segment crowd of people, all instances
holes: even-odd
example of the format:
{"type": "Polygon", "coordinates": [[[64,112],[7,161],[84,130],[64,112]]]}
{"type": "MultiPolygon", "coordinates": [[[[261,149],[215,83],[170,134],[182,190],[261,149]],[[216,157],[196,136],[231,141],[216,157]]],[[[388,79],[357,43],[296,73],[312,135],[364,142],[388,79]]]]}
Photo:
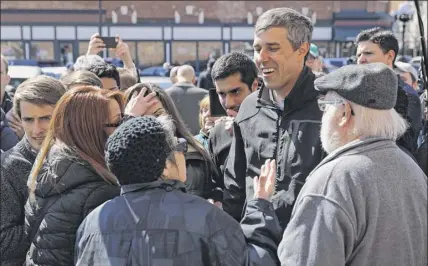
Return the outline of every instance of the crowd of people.
{"type": "Polygon", "coordinates": [[[142,83],[126,43],[117,36],[118,46],[111,51],[125,63],[120,70],[96,55],[106,47],[97,33],[91,37],[87,54],[78,58],[71,69],[57,79],[42,75],[26,80],[10,95],[4,90],[9,81],[7,60],[1,56],[1,194],[0,265],[9,265],[322,265],[403,265],[416,266],[427,265],[428,247],[427,220],[427,107],[418,83],[418,74],[412,65],[396,61],[399,47],[396,37],[389,31],[377,28],[362,31],[356,38],[357,49],[356,62],[328,73],[324,72],[318,48],[311,41],[313,26],[308,18],[289,8],[277,8],[266,11],[258,18],[254,31],[254,58],[235,52],[209,59],[206,71],[197,78],[191,65],[171,67],[169,73],[173,86],[165,90],[152,83],[142,83]],[[221,116],[211,113],[214,100],[219,102],[225,114],[221,116]]]}

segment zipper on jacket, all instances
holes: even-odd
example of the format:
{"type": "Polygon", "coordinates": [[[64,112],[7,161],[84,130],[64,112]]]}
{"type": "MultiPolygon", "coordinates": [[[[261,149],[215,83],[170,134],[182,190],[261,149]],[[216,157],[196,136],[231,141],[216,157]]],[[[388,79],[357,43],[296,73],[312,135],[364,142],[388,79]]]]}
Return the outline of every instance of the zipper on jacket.
{"type": "Polygon", "coordinates": [[[277,138],[276,139],[276,144],[274,152],[274,157],[276,161],[276,169],[275,188],[275,193],[277,192],[278,182],[280,175],[281,171],[280,169],[280,165],[278,162],[278,154],[279,144],[281,141],[281,128],[282,116],[282,112],[280,109],[276,109],[276,110],[278,117],[276,125],[277,138]]]}

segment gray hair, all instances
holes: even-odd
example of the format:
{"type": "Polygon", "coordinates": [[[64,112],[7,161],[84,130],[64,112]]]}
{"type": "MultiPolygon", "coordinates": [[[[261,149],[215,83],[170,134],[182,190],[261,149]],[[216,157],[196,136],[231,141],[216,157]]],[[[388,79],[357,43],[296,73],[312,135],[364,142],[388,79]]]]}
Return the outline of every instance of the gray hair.
{"type": "Polygon", "coordinates": [[[84,85],[95,86],[101,88],[102,88],[102,82],[100,78],[93,73],[89,71],[85,70],[76,70],[78,71],[73,71],[64,76],[60,78],[60,81],[65,85],[67,89],[71,89],[77,85],[84,85]]]}
{"type": "Polygon", "coordinates": [[[405,133],[408,127],[408,124],[405,119],[398,114],[393,108],[388,110],[381,110],[369,108],[350,102],[334,92],[328,92],[328,98],[341,100],[351,105],[351,107],[355,114],[355,125],[352,134],[358,136],[369,137],[367,136],[381,137],[395,141],[405,133]]]}
{"type": "Polygon", "coordinates": [[[80,70],[88,70],[91,66],[96,65],[101,65],[105,64],[105,63],[104,59],[97,55],[82,55],[76,59],[76,61],[73,67],[75,71],[80,70]]]}
{"type": "Polygon", "coordinates": [[[262,14],[258,19],[255,26],[255,33],[258,34],[272,27],[285,27],[288,31],[288,35],[287,37],[292,46],[295,51],[305,42],[310,43],[312,38],[313,26],[311,20],[307,17],[290,8],[274,8],[276,9],[271,9],[262,14]]]}
{"type": "MultiPolygon", "coordinates": [[[[162,126],[164,130],[166,140],[167,144],[167,154],[170,155],[173,153],[174,149],[177,144],[177,140],[175,134],[176,129],[173,121],[171,116],[167,115],[161,115],[157,117],[156,118],[156,119],[162,126]]],[[[169,156],[168,155],[167,160],[174,164],[176,164],[175,157],[173,156],[169,156]]]]}

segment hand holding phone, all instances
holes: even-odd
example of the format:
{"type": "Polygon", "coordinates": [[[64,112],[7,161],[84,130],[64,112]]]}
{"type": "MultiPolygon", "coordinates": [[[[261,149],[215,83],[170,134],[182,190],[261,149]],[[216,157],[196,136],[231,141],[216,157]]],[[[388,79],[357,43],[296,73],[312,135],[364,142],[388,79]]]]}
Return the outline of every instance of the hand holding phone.
{"type": "Polygon", "coordinates": [[[105,37],[99,36],[98,38],[102,40],[105,46],[103,47],[108,48],[116,48],[118,44],[117,39],[116,41],[116,37],[105,37]]]}
{"type": "Polygon", "coordinates": [[[217,94],[216,89],[210,89],[209,92],[210,108],[211,116],[214,117],[220,117],[227,116],[227,114],[220,102],[217,94]]]}

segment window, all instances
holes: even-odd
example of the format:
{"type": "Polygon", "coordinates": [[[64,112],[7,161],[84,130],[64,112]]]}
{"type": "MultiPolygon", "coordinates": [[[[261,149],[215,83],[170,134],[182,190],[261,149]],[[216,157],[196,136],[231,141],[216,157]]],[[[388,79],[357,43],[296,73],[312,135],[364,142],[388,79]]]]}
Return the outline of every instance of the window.
{"type": "Polygon", "coordinates": [[[199,70],[200,72],[205,70],[208,62],[209,55],[213,52],[215,53],[215,57],[218,58],[223,54],[222,51],[222,42],[199,42],[198,45],[198,58],[200,63],[199,66],[199,70]]]}
{"type": "Polygon", "coordinates": [[[23,46],[22,42],[2,41],[1,44],[1,52],[8,60],[21,59],[25,59],[24,47],[23,46]]]}
{"type": "Polygon", "coordinates": [[[189,64],[193,66],[195,69],[196,59],[197,59],[196,54],[196,42],[180,42],[176,41],[178,42],[172,42],[172,64],[176,65],[189,64]]]}
{"type": "Polygon", "coordinates": [[[248,42],[241,42],[234,41],[230,42],[230,52],[238,52],[243,53],[247,55],[251,58],[253,58],[253,50],[252,43],[248,42]]]}
{"type": "Polygon", "coordinates": [[[79,56],[84,55],[86,54],[89,46],[89,41],[80,41],[79,44],[79,56]]]}
{"type": "Polygon", "coordinates": [[[54,60],[55,58],[54,50],[54,46],[53,42],[46,41],[42,42],[43,41],[37,42],[31,42],[30,53],[30,59],[37,60],[54,60]]]}
{"type": "Polygon", "coordinates": [[[144,68],[152,66],[159,66],[163,65],[165,59],[164,50],[164,43],[162,42],[138,42],[138,61],[139,67],[144,68]]]}

